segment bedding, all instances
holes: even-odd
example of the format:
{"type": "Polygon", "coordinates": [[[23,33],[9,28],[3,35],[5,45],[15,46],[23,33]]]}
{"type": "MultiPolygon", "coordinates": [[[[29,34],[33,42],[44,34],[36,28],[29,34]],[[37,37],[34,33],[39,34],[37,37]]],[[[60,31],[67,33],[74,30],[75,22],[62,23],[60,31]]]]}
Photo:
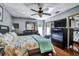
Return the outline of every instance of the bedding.
{"type": "Polygon", "coordinates": [[[17,34],[13,32],[8,32],[10,33],[7,33],[3,35],[1,34],[0,36],[2,36],[2,38],[0,38],[0,41],[6,43],[4,51],[5,51],[5,55],[12,56],[12,55],[23,56],[27,56],[28,55],[28,51],[36,49],[40,49],[41,53],[52,51],[53,49],[52,45],[50,40],[44,38],[38,35],[29,35],[25,36],[27,35],[23,36],[17,36],[17,34]]]}
{"type": "Polygon", "coordinates": [[[5,45],[4,41],[3,43],[4,39],[4,38],[3,34],[0,33],[0,46],[3,45],[5,45]]]}
{"type": "Polygon", "coordinates": [[[3,39],[1,32],[0,34],[0,43],[2,43],[2,39],[3,39]]]}
{"type": "Polygon", "coordinates": [[[8,44],[10,44],[13,39],[13,36],[8,33],[4,34],[4,42],[8,44]]]}
{"type": "Polygon", "coordinates": [[[14,40],[14,38],[18,37],[16,36],[17,37],[10,37],[14,35],[9,35],[12,33],[5,34],[5,38],[4,36],[6,43],[7,41],[7,46],[6,44],[5,49],[6,55],[14,55],[13,52],[14,54],[14,50],[15,51],[15,55],[22,55],[20,56],[24,55],[22,56],[27,55],[28,55],[28,50],[38,49],[37,48],[39,47],[37,42],[30,36],[18,36],[19,37],[18,38],[14,40]],[[7,51],[7,52],[6,53],[6,51],[7,51]]]}
{"type": "Polygon", "coordinates": [[[32,36],[39,44],[40,49],[41,53],[43,53],[48,52],[53,50],[51,42],[49,39],[46,39],[38,35],[32,35],[32,36]]]}
{"type": "Polygon", "coordinates": [[[9,32],[9,34],[13,36],[14,39],[18,39],[18,35],[14,32],[9,32]]]}
{"type": "Polygon", "coordinates": [[[28,36],[19,36],[19,38],[23,40],[20,40],[24,43],[22,43],[23,45],[24,46],[29,50],[31,50],[39,48],[39,46],[36,40],[33,39],[31,35],[26,35],[28,36]]]}
{"type": "MultiPolygon", "coordinates": [[[[28,53],[26,47],[21,46],[21,42],[18,41],[19,39],[18,38],[16,39],[14,39],[13,35],[9,34],[11,33],[7,33],[3,35],[1,33],[0,36],[0,43],[1,41],[0,45],[2,43],[4,43],[4,49],[5,55],[10,56],[14,56],[15,55],[20,56],[18,55],[22,56],[26,55],[27,57],[28,53]],[[19,43],[18,45],[17,40],[19,43]],[[17,44],[17,48],[16,46],[17,44]],[[18,52],[17,53],[17,51],[18,51],[18,52]]],[[[16,38],[18,36],[14,37],[16,38]]],[[[20,41],[21,41],[22,40],[20,40],[20,41]]]]}

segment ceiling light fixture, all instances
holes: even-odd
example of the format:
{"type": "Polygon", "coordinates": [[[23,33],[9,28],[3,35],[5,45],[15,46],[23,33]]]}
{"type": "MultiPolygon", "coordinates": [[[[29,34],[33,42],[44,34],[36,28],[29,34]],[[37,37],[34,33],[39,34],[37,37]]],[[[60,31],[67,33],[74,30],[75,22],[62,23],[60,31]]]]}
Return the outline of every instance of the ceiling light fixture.
{"type": "Polygon", "coordinates": [[[50,13],[56,8],[47,8],[50,9],[46,12],[50,13]]]}

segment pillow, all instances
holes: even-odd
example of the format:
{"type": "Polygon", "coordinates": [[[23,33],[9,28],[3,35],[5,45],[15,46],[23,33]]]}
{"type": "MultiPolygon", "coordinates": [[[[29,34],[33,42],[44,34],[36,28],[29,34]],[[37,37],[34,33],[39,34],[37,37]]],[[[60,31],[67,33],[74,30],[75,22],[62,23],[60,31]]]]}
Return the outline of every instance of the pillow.
{"type": "Polygon", "coordinates": [[[7,33],[5,34],[4,35],[4,42],[9,43],[13,40],[13,36],[11,34],[7,33]]]}
{"type": "Polygon", "coordinates": [[[3,36],[2,32],[1,34],[0,32],[0,36],[3,36]]]}
{"type": "Polygon", "coordinates": [[[19,38],[15,32],[8,32],[13,36],[13,40],[14,42],[19,38]]]}
{"type": "Polygon", "coordinates": [[[2,43],[2,37],[0,37],[0,43],[2,43]]]}
{"type": "Polygon", "coordinates": [[[2,43],[2,39],[4,38],[0,37],[0,43],[2,43]]]}
{"type": "Polygon", "coordinates": [[[2,43],[4,36],[3,38],[3,34],[0,33],[0,43],[2,43]]]}
{"type": "Polygon", "coordinates": [[[18,35],[14,32],[9,32],[12,36],[16,38],[17,36],[18,35]]]}
{"type": "Polygon", "coordinates": [[[10,33],[7,33],[4,35],[10,38],[13,39],[13,37],[10,33]]]}
{"type": "Polygon", "coordinates": [[[4,43],[5,43],[11,47],[11,48],[15,48],[15,43],[14,38],[10,33],[6,33],[4,36],[4,43]]]}
{"type": "Polygon", "coordinates": [[[17,34],[14,32],[9,32],[13,37],[13,41],[16,41],[18,38],[17,34]]]}

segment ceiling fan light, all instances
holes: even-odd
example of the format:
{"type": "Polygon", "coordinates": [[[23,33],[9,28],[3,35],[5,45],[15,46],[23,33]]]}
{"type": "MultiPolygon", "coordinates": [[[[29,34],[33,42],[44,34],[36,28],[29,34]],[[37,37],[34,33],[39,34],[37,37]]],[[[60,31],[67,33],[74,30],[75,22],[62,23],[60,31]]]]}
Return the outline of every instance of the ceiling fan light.
{"type": "Polygon", "coordinates": [[[48,8],[48,11],[46,12],[50,13],[56,8],[48,8]]]}
{"type": "Polygon", "coordinates": [[[38,13],[39,16],[42,17],[42,13],[38,13]]]}

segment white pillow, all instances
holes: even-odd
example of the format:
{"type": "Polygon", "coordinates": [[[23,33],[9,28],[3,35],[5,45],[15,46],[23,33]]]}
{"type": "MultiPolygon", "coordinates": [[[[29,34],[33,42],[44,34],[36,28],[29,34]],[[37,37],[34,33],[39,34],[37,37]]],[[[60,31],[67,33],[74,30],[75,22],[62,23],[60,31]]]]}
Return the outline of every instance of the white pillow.
{"type": "Polygon", "coordinates": [[[0,32],[0,36],[3,36],[2,32],[1,34],[0,32]]]}
{"type": "Polygon", "coordinates": [[[13,39],[13,36],[11,34],[7,33],[5,34],[4,35],[4,40],[6,43],[10,43],[13,39]]]}
{"type": "Polygon", "coordinates": [[[17,36],[18,35],[14,32],[9,32],[15,39],[17,36]]]}
{"type": "Polygon", "coordinates": [[[1,44],[4,38],[2,33],[0,33],[0,42],[1,44]]]}

